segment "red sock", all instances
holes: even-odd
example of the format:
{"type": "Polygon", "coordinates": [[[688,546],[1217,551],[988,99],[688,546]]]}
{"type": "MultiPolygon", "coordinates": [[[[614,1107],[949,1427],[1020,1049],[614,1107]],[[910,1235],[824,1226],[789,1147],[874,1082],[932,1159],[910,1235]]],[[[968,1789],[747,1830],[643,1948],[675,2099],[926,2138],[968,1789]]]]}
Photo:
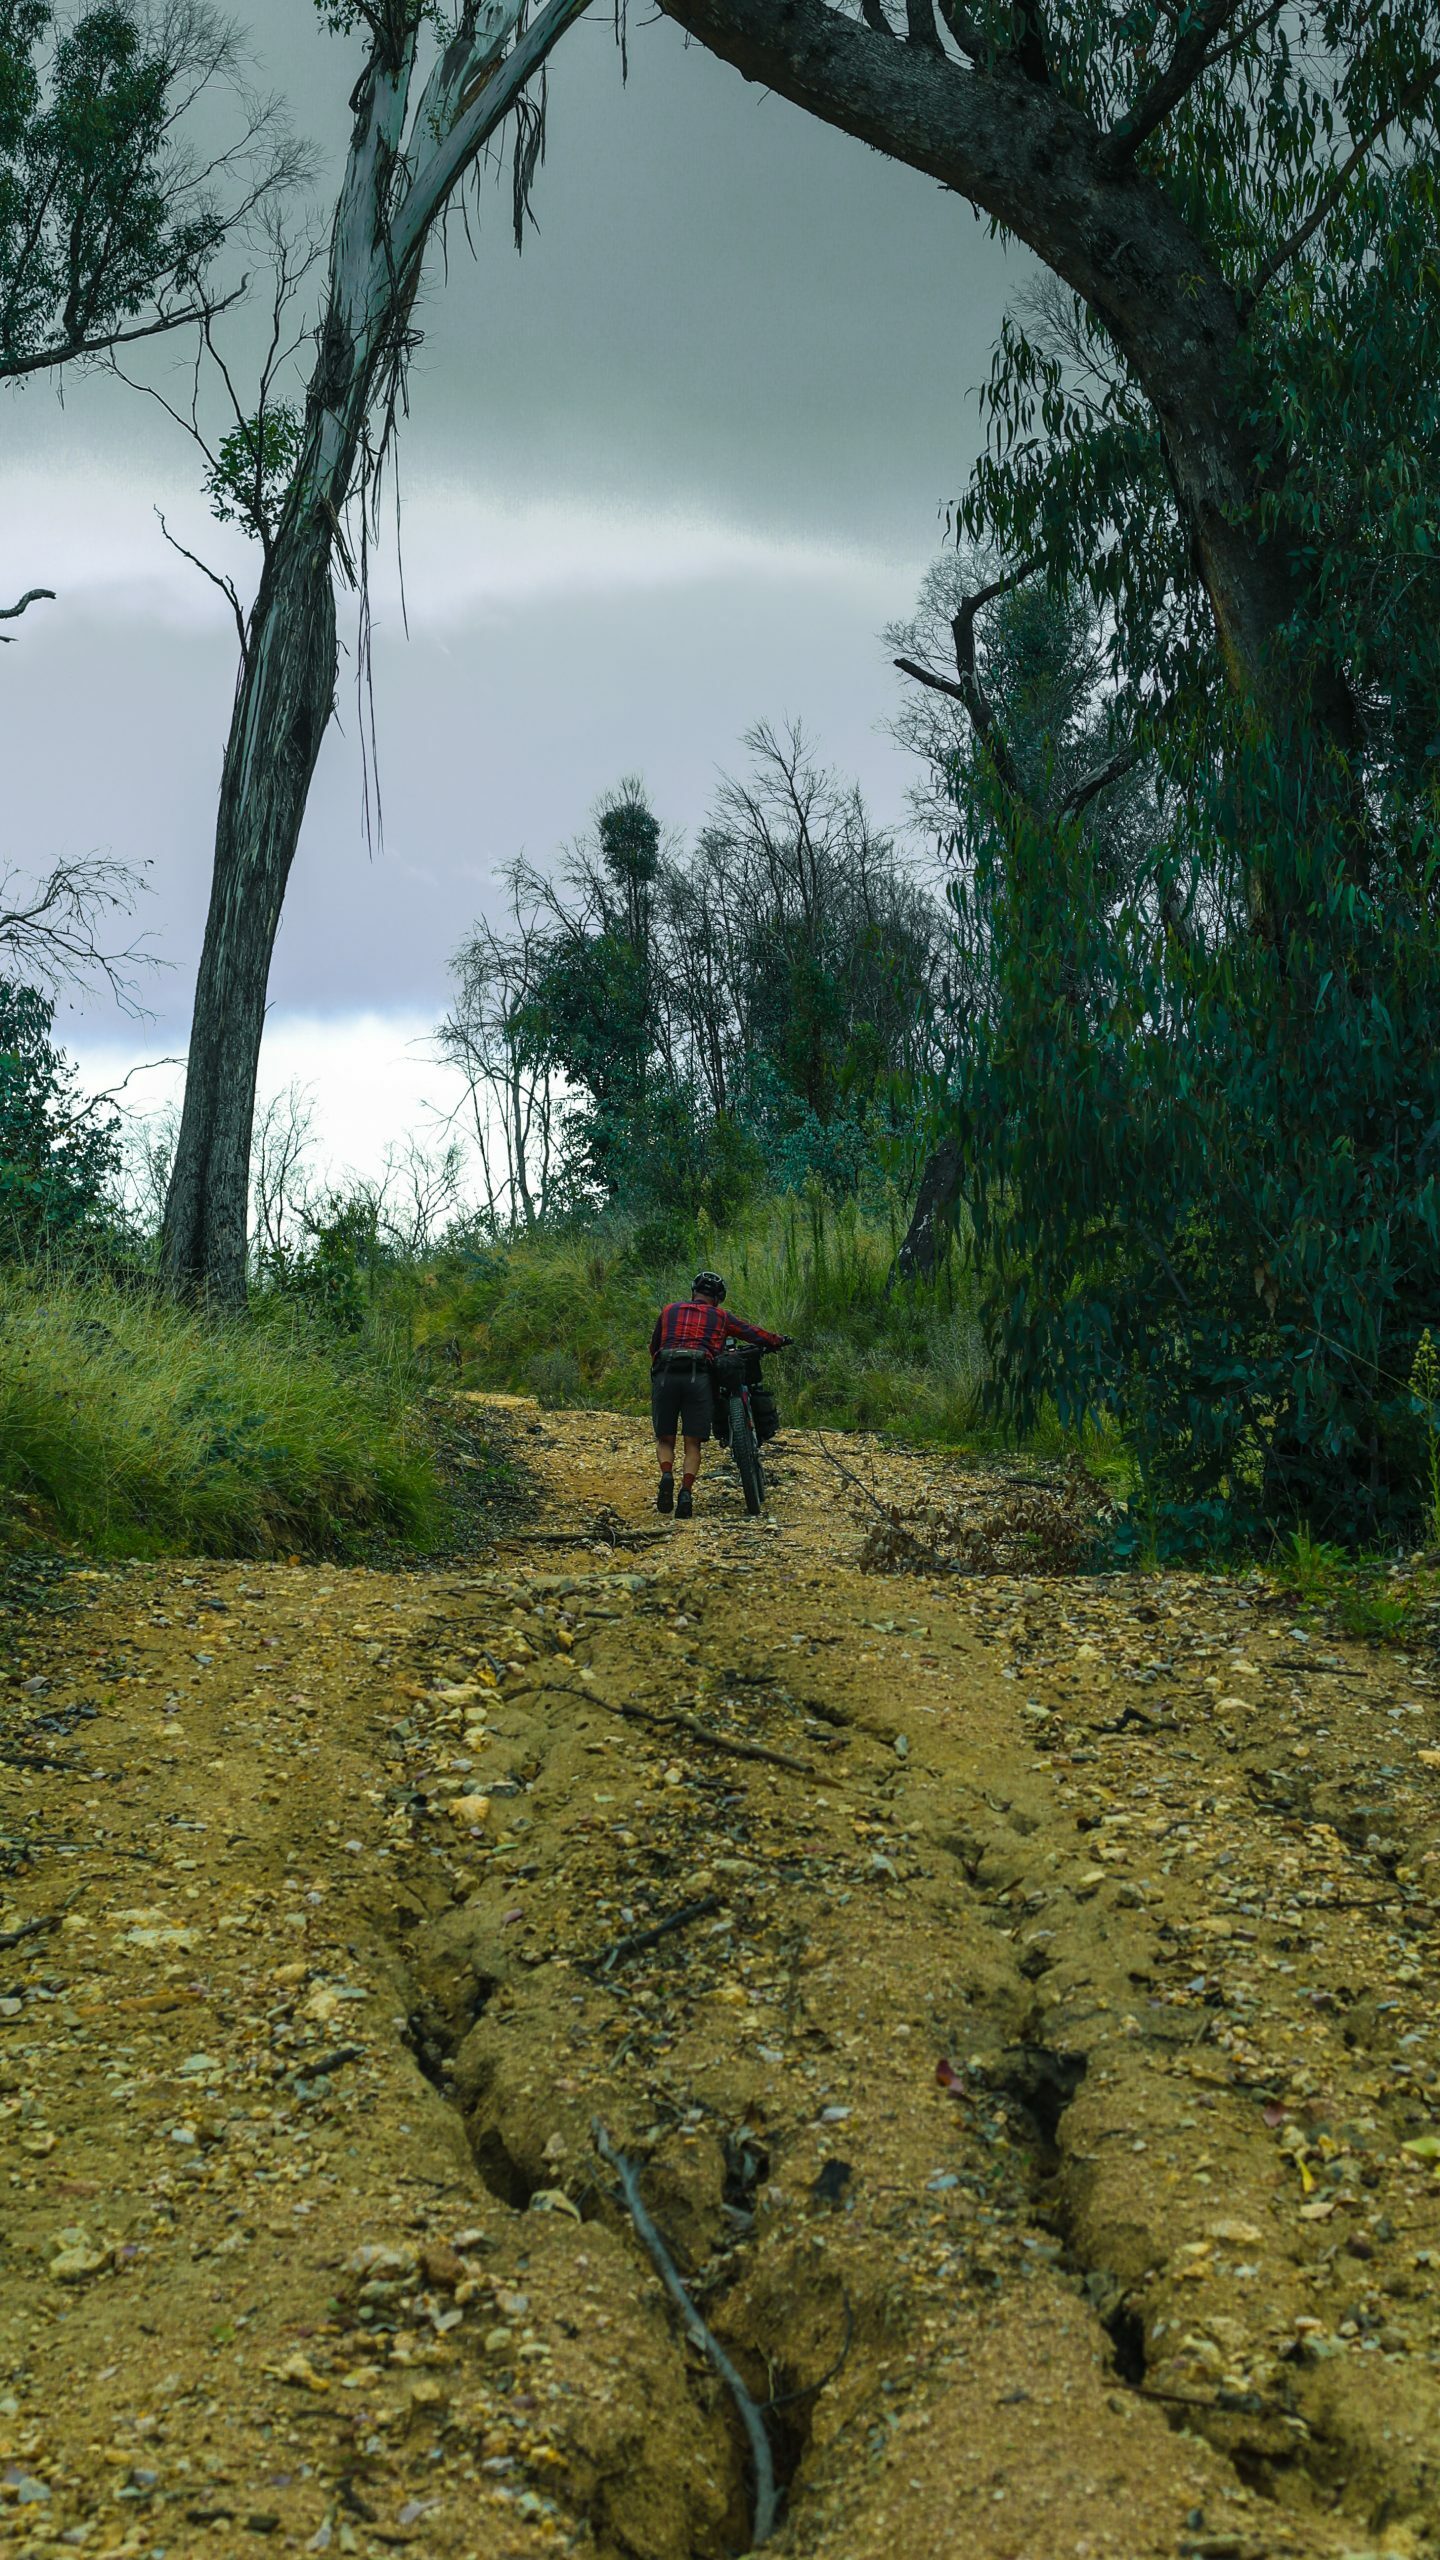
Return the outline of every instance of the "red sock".
{"type": "Polygon", "coordinates": [[[673,1475],[674,1468],[673,1460],[669,1462],[659,1461],[659,1470],[662,1476],[673,1475]]]}
{"type": "Polygon", "coordinates": [[[682,1482],[685,1489],[692,1489],[696,1479],[695,1474],[689,1471],[683,1473],[682,1482]]]}

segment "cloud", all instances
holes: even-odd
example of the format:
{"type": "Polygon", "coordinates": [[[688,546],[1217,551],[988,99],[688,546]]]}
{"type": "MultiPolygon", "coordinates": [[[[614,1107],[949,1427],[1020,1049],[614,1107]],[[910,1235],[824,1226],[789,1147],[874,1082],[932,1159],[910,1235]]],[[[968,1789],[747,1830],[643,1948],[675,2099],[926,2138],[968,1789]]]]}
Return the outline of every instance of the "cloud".
{"type": "MultiPolygon", "coordinates": [[[[311,1100],[317,1142],[312,1174],[317,1183],[341,1182],[347,1174],[379,1177],[388,1151],[401,1149],[412,1136],[428,1146],[444,1144],[442,1121],[461,1097],[460,1079],[433,1056],[434,1018],[420,1012],[387,1013],[368,1011],[330,1016],[272,1013],[267,1023],[258,1078],[261,1101],[295,1083],[311,1100]]],[[[132,1041],[90,1038],[82,1031],[63,1034],[88,1090],[114,1091],[129,1074],[123,1105],[138,1116],[156,1114],[179,1101],[183,1092],[183,1064],[131,1073],[157,1054],[141,1033],[132,1041]]]]}
{"type": "MultiPolygon", "coordinates": [[[[849,546],[764,529],[677,504],[652,510],[610,495],[516,493],[433,477],[407,491],[403,524],[404,595],[413,627],[449,632],[529,606],[586,598],[661,593],[723,581],[889,595],[915,564],[899,563],[879,547],[849,546]]],[[[175,536],[247,593],[255,575],[255,552],[242,538],[209,520],[184,483],[161,490],[114,466],[31,460],[0,469],[0,519],[7,524],[7,572],[12,584],[42,583],[55,589],[67,605],[100,619],[209,630],[225,620],[225,606],[198,571],[166,545],[154,510],[159,503],[175,536]]],[[[392,538],[376,558],[372,593],[379,612],[398,615],[402,594],[392,538]]]]}

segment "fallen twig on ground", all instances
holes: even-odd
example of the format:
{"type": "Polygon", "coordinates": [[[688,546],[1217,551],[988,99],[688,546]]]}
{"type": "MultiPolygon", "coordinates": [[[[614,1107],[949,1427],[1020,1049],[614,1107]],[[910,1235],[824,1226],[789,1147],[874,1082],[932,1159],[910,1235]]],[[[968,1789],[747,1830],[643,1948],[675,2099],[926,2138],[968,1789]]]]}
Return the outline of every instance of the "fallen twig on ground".
{"type": "Polygon", "coordinates": [[[616,1941],[600,1956],[585,1960],[580,1969],[587,1972],[610,1973],[617,1964],[697,1920],[721,1908],[720,1897],[711,1893],[680,1908],[653,1926],[630,1934],[616,1941]]]}
{"type": "Polygon", "coordinates": [[[664,1730],[682,1732],[729,1756],[766,1763],[812,1779],[818,1774],[810,1763],[743,1737],[722,1732],[679,1710],[651,1709],[610,1699],[592,1688],[584,1692],[597,1704],[625,1720],[636,1721],[664,1730]]]}
{"type": "Polygon", "coordinates": [[[592,2136],[597,2152],[619,2179],[623,2198],[638,2236],[682,2318],[688,2338],[707,2357],[733,2398],[750,2446],[754,2471],[754,2488],[751,2547],[756,2550],[769,2539],[777,2519],[778,2501],[773,2456],[762,2413],[733,2363],[698,2312],[642,2199],[637,2168],[614,2145],[599,2118],[592,2120],[592,2136]]]}
{"type": "Polygon", "coordinates": [[[1355,1682],[1364,1683],[1367,1674],[1338,1664],[1275,1658],[1269,1667],[1273,1669],[1335,1677],[1355,1682]]]}
{"type": "Polygon", "coordinates": [[[62,1916],[58,1911],[34,1917],[9,1930],[0,1933],[0,1949],[9,1949],[29,1939],[48,1934],[59,1928],[62,1916]]]}

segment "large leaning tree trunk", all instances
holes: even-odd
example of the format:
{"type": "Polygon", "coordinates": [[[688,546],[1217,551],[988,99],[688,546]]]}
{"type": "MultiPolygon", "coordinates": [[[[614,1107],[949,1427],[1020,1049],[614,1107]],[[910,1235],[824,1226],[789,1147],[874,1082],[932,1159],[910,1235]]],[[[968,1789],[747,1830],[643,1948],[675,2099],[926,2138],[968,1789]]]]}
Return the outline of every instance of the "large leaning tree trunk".
{"type": "MultiPolygon", "coordinates": [[[[1155,16],[1178,27],[1172,54],[1117,121],[1105,128],[1052,77],[1042,0],[986,13],[1016,31],[1009,51],[954,0],[909,0],[896,28],[878,0],[862,0],[863,24],[829,0],[661,0],[666,14],[739,71],[891,158],[939,180],[1026,244],[1101,320],[1154,411],[1228,672],[1264,718],[1289,734],[1298,715],[1349,747],[1356,713],[1342,669],[1320,665],[1301,676],[1287,636],[1304,595],[1284,539],[1266,532],[1258,513],[1278,469],[1275,443],[1252,418],[1243,356],[1255,291],[1238,290],[1205,226],[1180,211],[1144,150],[1208,71],[1224,60],[1239,21],[1273,22],[1280,13],[1240,0],[1197,0],[1155,16]]],[[[1424,87],[1415,79],[1397,93],[1384,129],[1418,114],[1440,77],[1440,61],[1424,87]]],[[[1252,282],[1267,285],[1302,242],[1297,234],[1252,282]]]]}
{"type": "Polygon", "coordinates": [[[470,0],[412,110],[421,0],[389,0],[363,10],[370,32],[368,59],[354,93],[354,127],[331,240],[325,305],[307,394],[301,450],[248,622],[222,774],[212,888],[196,992],[184,1106],[162,1233],[162,1268],[173,1285],[234,1303],[245,1297],[249,1168],[256,1081],[272,951],[318,755],[333,709],[338,669],[334,570],[350,567],[342,520],[370,452],[370,429],[399,376],[426,244],[454,191],[588,0],[550,0],[523,34],[524,0],[470,0]]]}
{"type": "MultiPolygon", "coordinates": [[[[1309,243],[1370,153],[1432,111],[1440,75],[1440,29],[1428,0],[1403,10],[1392,0],[1335,0],[1321,45],[1335,67],[1340,141],[1327,159],[1321,121],[1313,166],[1295,194],[1293,223],[1258,247],[1251,272],[1239,274],[1235,245],[1208,216],[1204,188],[1167,185],[1168,127],[1206,83],[1272,48],[1276,78],[1289,77],[1287,11],[1250,0],[1191,0],[1122,12],[1103,0],[1064,9],[1041,0],[744,0],[660,0],[666,15],[743,74],[895,160],[938,180],[1026,244],[1104,326],[1152,410],[1228,680],[1289,771],[1344,795],[1360,722],[1345,666],[1293,643],[1308,598],[1286,534],[1266,528],[1266,507],[1286,459],[1246,380],[1256,312],[1267,289],[1309,243]],[[1112,67],[1110,113],[1094,111],[1059,39],[1079,23],[1112,67]],[[1354,111],[1344,79],[1359,70],[1354,111]]],[[[923,1170],[917,1207],[924,1242],[951,1203],[958,1165],[944,1150],[923,1170]]],[[[1280,909],[1256,919],[1272,935],[1285,930],[1280,909]]],[[[1360,864],[1365,861],[1363,820],[1351,829],[1360,864]]]]}

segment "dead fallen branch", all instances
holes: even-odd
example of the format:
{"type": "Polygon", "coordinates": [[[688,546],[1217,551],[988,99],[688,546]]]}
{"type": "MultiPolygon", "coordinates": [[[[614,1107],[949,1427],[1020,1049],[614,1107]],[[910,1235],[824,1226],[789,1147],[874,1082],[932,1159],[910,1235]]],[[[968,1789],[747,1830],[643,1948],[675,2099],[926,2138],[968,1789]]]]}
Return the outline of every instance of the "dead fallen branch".
{"type": "Polygon", "coordinates": [[[599,2118],[592,2121],[592,2137],[598,2154],[619,2178],[622,2195],[638,2236],[681,2316],[688,2339],[706,2356],[732,2396],[749,2442],[754,2472],[751,2549],[758,2549],[769,2539],[777,2520],[778,2500],[772,2452],[762,2413],[729,2357],[698,2312],[642,2199],[637,2168],[615,2148],[599,2118]]]}
{"type": "Polygon", "coordinates": [[[501,1548],[534,1545],[565,1547],[596,1544],[638,1546],[664,1541],[671,1533],[663,1530],[598,1528],[592,1524],[572,1531],[518,1532],[498,1535],[488,1543],[501,1548]]]}
{"type": "Polygon", "coordinates": [[[1071,1574],[1093,1563],[1115,1508],[1106,1492],[1078,1459],[1072,1459],[1047,1479],[989,1471],[984,1480],[984,1497],[947,1510],[926,1499],[903,1513],[898,1505],[885,1505],[817,1432],[816,1438],[827,1463],[877,1515],[857,1558],[862,1572],[935,1576],[974,1576],[994,1573],[1071,1574]]]}
{"type": "Polygon", "coordinates": [[[680,1710],[675,1710],[664,1720],[714,1749],[733,1757],[765,1763],[813,1779],[817,1774],[812,1765],[801,1758],[710,1726],[680,1710]]]}
{"type": "Polygon", "coordinates": [[[762,1744],[714,1728],[679,1710],[667,1711],[609,1699],[596,1690],[587,1688],[586,1693],[594,1702],[619,1717],[665,1731],[681,1732],[728,1756],[770,1764],[813,1780],[818,1774],[810,1763],[762,1744]]]}
{"type": "Polygon", "coordinates": [[[16,1927],[0,1933],[0,1949],[10,1949],[27,1940],[52,1933],[59,1928],[62,1915],[57,1911],[28,1919],[16,1927]]]}
{"type": "Polygon", "coordinates": [[[680,1908],[652,1926],[630,1934],[614,1942],[602,1955],[585,1961],[579,1968],[583,1971],[608,1975],[617,1964],[627,1961],[630,1957],[721,1908],[720,1897],[711,1893],[680,1908]]]}
{"type": "Polygon", "coordinates": [[[45,1753],[30,1751],[0,1743],[0,1762],[19,1768],[54,1773],[93,1776],[100,1774],[72,1759],[61,1759],[45,1753]]]}

